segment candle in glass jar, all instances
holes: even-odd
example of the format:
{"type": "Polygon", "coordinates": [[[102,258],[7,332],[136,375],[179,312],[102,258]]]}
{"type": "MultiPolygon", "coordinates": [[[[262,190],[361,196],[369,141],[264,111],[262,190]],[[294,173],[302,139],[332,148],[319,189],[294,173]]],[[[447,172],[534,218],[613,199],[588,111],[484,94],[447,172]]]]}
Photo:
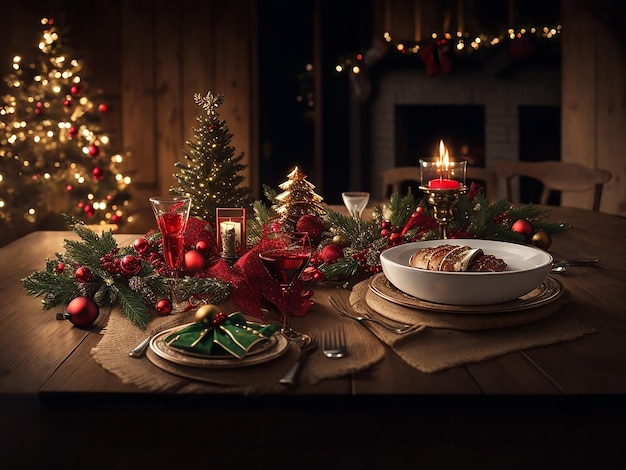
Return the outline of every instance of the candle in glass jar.
{"type": "Polygon", "coordinates": [[[427,186],[431,189],[454,190],[459,189],[461,185],[459,181],[454,180],[450,178],[450,166],[449,153],[442,140],[441,139],[439,149],[439,161],[436,163],[439,168],[439,177],[429,180],[427,186]]]}

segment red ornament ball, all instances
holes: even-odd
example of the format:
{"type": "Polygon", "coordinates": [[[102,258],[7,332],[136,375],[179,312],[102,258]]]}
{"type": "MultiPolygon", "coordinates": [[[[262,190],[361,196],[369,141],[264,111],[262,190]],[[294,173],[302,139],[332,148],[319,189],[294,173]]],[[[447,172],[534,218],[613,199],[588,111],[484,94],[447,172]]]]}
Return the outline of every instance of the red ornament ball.
{"type": "Polygon", "coordinates": [[[312,240],[320,240],[325,229],[322,219],[316,215],[310,214],[306,214],[299,218],[296,224],[296,230],[299,232],[303,232],[307,233],[312,240]]]}
{"type": "Polygon", "coordinates": [[[160,299],[156,304],[155,308],[159,314],[163,316],[168,315],[172,312],[172,304],[170,300],[168,299],[160,299]]]}
{"type": "Polygon", "coordinates": [[[75,277],[77,281],[81,283],[85,283],[89,282],[92,278],[92,274],[89,268],[85,266],[77,268],[77,269],[75,273],[75,277]]]}
{"type": "Polygon", "coordinates": [[[108,108],[108,107],[105,103],[101,103],[98,107],[99,111],[103,113],[107,112],[108,108]]]}
{"type": "Polygon", "coordinates": [[[122,273],[126,276],[133,276],[137,274],[141,271],[141,262],[138,258],[133,255],[126,255],[121,259],[120,264],[120,268],[122,273]]]}
{"type": "Polygon", "coordinates": [[[103,178],[104,174],[104,170],[100,167],[94,167],[92,171],[92,174],[95,180],[100,180],[103,178]]]}
{"type": "Polygon", "coordinates": [[[195,249],[187,251],[184,255],[184,265],[186,270],[192,273],[195,273],[204,270],[206,266],[206,259],[203,253],[195,249]]]}
{"type": "Polygon", "coordinates": [[[90,204],[86,204],[83,209],[84,213],[89,217],[91,217],[95,214],[95,210],[93,206],[90,204]]]}
{"type": "Polygon", "coordinates": [[[116,214],[115,214],[111,216],[111,222],[116,223],[118,223],[122,221],[122,217],[120,215],[116,214]]]}
{"type": "Polygon", "coordinates": [[[397,232],[394,232],[389,235],[388,245],[395,246],[403,243],[404,239],[404,238],[401,234],[397,232]]]}
{"type": "Polygon", "coordinates": [[[78,95],[82,92],[82,88],[80,86],[76,85],[73,85],[70,90],[73,95],[78,95]]]}
{"type": "Polygon", "coordinates": [[[63,101],[63,105],[66,107],[71,107],[72,105],[72,101],[69,99],[67,99],[63,101]]]}
{"type": "Polygon", "coordinates": [[[525,219],[519,219],[515,221],[511,227],[511,230],[520,234],[523,236],[526,243],[529,243],[531,240],[535,230],[531,222],[525,219]]]}
{"type": "Polygon", "coordinates": [[[65,267],[65,263],[61,262],[59,262],[56,267],[56,273],[58,274],[62,274],[64,271],[65,267]]]}
{"type": "Polygon", "coordinates": [[[96,145],[90,145],[88,148],[88,152],[90,156],[94,157],[98,155],[99,151],[99,147],[96,145]]]}
{"type": "Polygon", "coordinates": [[[74,325],[80,328],[86,328],[92,325],[99,315],[99,308],[95,302],[89,298],[81,296],[75,298],[68,304],[67,313],[63,314],[59,319],[67,319],[74,325]]]}
{"type": "Polygon", "coordinates": [[[150,247],[149,243],[147,239],[143,237],[136,239],[133,243],[133,248],[137,253],[142,254],[148,251],[149,247],[150,247]]]}
{"type": "Polygon", "coordinates": [[[343,251],[341,247],[336,244],[332,243],[323,247],[319,255],[322,260],[326,263],[332,263],[336,262],[343,257],[343,251]]]}
{"type": "Polygon", "coordinates": [[[68,133],[70,137],[73,137],[77,135],[78,131],[78,130],[75,126],[71,126],[68,130],[68,133]]]}
{"type": "Polygon", "coordinates": [[[202,253],[206,253],[208,249],[209,246],[207,241],[205,240],[200,240],[196,242],[195,246],[195,250],[196,250],[202,253]]]}

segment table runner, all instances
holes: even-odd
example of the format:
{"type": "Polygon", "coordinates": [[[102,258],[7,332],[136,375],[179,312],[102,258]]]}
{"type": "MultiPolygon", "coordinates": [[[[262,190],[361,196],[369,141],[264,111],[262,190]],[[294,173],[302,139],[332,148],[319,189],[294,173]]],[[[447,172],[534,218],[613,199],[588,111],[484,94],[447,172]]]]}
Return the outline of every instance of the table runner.
{"type": "Polygon", "coordinates": [[[401,336],[369,322],[368,326],[380,340],[386,344],[408,364],[424,373],[433,373],[457,366],[490,359],[509,353],[566,341],[570,341],[595,332],[595,329],[570,316],[563,310],[543,312],[540,316],[533,317],[534,312],[528,312],[528,323],[517,322],[515,326],[500,326],[481,329],[479,325],[481,321],[474,316],[459,315],[455,323],[449,315],[439,315],[431,313],[420,314],[411,308],[398,305],[381,298],[369,289],[369,279],[355,285],[350,295],[350,302],[356,312],[370,315],[377,312],[385,312],[387,318],[393,309],[393,319],[420,326],[414,331],[401,336]]]}
{"type": "MultiPolygon", "coordinates": [[[[146,357],[139,359],[129,357],[129,352],[154,329],[158,331],[192,322],[194,312],[155,318],[150,324],[147,332],[133,325],[118,309],[112,309],[100,342],[91,351],[92,356],[102,367],[119,377],[125,383],[130,383],[149,391],[187,393],[234,393],[251,394],[284,392],[286,387],[277,382],[297,359],[300,350],[292,344],[285,354],[269,362],[243,368],[227,369],[212,369],[192,371],[203,375],[203,381],[184,376],[190,371],[174,364],[162,363],[165,370],[155,365],[146,357]]],[[[349,340],[349,355],[343,359],[330,359],[325,357],[320,350],[314,352],[300,370],[299,384],[314,384],[326,379],[339,377],[371,367],[385,356],[385,347],[373,338],[372,333],[353,322],[347,322],[332,311],[328,303],[329,288],[319,287],[313,298],[315,302],[305,317],[292,317],[292,327],[318,338],[324,330],[340,327],[344,329],[349,340]]],[[[220,306],[224,312],[237,311],[233,303],[226,302],[220,306]]],[[[270,313],[264,321],[276,321],[275,316],[270,313]]]]}

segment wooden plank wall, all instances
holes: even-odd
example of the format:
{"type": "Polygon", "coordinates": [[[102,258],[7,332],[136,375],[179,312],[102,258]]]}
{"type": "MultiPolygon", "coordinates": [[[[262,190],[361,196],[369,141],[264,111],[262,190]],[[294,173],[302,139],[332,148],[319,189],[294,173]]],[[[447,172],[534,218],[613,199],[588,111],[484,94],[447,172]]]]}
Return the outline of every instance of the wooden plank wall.
{"type": "MultiPolygon", "coordinates": [[[[605,185],[600,211],[626,216],[626,210],[626,116],[626,46],[617,40],[617,31],[613,32],[579,0],[562,1],[563,33],[562,52],[562,160],[610,170],[613,175],[611,181],[605,185]]],[[[562,205],[585,208],[591,208],[591,195],[587,192],[563,194],[562,205]]]]}

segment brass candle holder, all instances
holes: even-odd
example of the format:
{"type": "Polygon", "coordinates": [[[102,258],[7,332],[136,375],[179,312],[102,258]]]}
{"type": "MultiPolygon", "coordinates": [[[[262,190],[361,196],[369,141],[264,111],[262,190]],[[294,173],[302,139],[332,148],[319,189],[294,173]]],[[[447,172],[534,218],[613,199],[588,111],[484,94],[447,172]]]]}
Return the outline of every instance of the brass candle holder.
{"type": "Polygon", "coordinates": [[[439,225],[439,234],[441,239],[448,239],[448,228],[450,223],[454,218],[454,210],[459,200],[460,195],[467,191],[466,185],[461,185],[458,189],[434,189],[427,186],[420,186],[420,189],[426,194],[428,203],[433,207],[434,217],[437,221],[439,225]]]}

